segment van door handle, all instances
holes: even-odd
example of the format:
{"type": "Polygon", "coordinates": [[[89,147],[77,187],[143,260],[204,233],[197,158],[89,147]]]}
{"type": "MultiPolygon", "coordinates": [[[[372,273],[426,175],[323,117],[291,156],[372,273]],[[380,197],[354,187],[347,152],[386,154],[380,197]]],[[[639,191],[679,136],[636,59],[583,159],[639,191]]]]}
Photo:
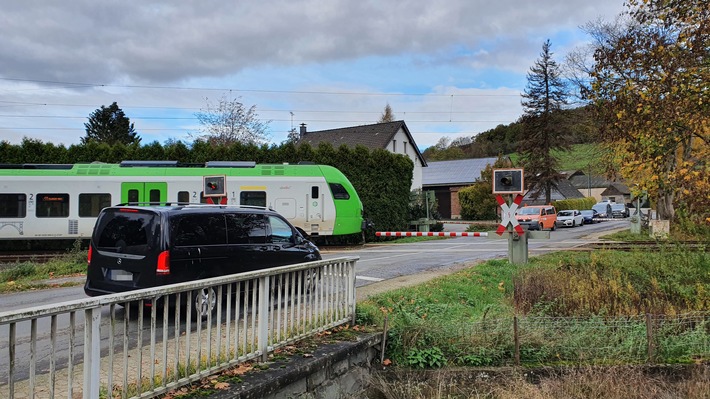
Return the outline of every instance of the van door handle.
{"type": "Polygon", "coordinates": [[[269,249],[269,247],[267,246],[263,246],[259,248],[259,250],[264,251],[268,251],[269,249]]]}

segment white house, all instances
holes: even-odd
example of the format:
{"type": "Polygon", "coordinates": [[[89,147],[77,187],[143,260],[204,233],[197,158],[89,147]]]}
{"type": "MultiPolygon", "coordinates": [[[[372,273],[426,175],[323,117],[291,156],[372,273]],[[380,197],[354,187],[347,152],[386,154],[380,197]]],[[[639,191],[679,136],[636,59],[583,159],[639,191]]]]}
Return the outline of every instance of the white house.
{"type": "Polygon", "coordinates": [[[385,149],[393,153],[405,155],[413,161],[414,165],[411,190],[422,188],[422,168],[428,166],[417,146],[405,122],[401,121],[389,122],[319,131],[307,132],[305,123],[300,125],[300,136],[299,143],[307,143],[314,147],[323,142],[331,143],[336,148],[344,144],[351,147],[361,145],[370,149],[385,149]]]}

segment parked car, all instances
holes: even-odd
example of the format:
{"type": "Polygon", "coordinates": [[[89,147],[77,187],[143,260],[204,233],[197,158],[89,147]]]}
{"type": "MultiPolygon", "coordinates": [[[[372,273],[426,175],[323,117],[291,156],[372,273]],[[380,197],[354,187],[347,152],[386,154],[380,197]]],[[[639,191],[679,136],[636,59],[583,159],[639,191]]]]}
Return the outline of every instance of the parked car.
{"type": "Polygon", "coordinates": [[[566,226],[571,227],[580,226],[584,224],[584,218],[579,210],[562,210],[557,213],[557,224],[561,226],[566,226]]]}
{"type": "Polygon", "coordinates": [[[584,210],[580,211],[583,217],[583,220],[584,224],[590,224],[597,223],[599,222],[598,217],[598,213],[597,211],[593,209],[588,209],[590,210],[584,210]]]}
{"type": "MultiPolygon", "coordinates": [[[[178,206],[117,206],[104,208],[98,216],[90,242],[87,275],[84,290],[87,295],[96,296],[232,274],[322,259],[319,249],[301,235],[297,229],[278,213],[264,208],[210,205],[182,205],[178,206]]],[[[198,291],[194,305],[196,311],[203,312],[197,297],[211,297],[198,291]]]]}
{"type": "Polygon", "coordinates": [[[555,230],[557,217],[556,216],[556,210],[554,206],[545,205],[543,206],[525,206],[516,210],[516,218],[520,224],[530,230],[542,230],[549,227],[551,230],[555,230]]]}
{"type": "Polygon", "coordinates": [[[611,203],[609,202],[600,202],[592,206],[592,209],[597,211],[598,213],[598,218],[611,218],[612,216],[612,212],[611,203]]]}
{"type": "Polygon", "coordinates": [[[625,218],[629,216],[629,211],[628,207],[624,204],[620,203],[615,203],[611,205],[612,210],[611,214],[613,218],[625,218]]]}

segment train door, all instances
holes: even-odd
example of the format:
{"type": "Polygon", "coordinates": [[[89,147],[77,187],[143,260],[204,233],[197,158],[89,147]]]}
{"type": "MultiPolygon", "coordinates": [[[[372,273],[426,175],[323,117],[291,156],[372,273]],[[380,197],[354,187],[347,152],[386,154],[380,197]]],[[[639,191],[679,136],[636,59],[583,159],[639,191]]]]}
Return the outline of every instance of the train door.
{"type": "Polygon", "coordinates": [[[167,183],[163,182],[126,182],[121,184],[121,203],[130,204],[152,204],[159,205],[167,202],[167,183]]]}
{"type": "Polygon", "coordinates": [[[324,212],[323,205],[324,207],[323,199],[321,195],[321,187],[317,185],[312,185],[308,191],[307,198],[307,222],[313,223],[312,230],[319,230],[317,223],[324,221],[324,212]]]}

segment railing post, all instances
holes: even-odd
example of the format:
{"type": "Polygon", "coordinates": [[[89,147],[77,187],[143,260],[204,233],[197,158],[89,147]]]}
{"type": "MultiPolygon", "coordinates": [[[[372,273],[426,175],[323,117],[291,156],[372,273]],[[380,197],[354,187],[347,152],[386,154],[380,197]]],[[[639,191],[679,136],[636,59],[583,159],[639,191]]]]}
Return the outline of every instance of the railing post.
{"type": "Polygon", "coordinates": [[[83,399],[94,399],[99,397],[100,379],[100,363],[101,358],[100,349],[100,329],[101,307],[95,307],[85,310],[84,364],[83,381],[83,399]]]}
{"type": "Polygon", "coordinates": [[[261,358],[263,362],[268,362],[268,349],[269,345],[268,338],[268,323],[269,301],[270,297],[269,288],[269,276],[259,277],[258,300],[257,345],[261,353],[261,358]]]}
{"type": "Polygon", "coordinates": [[[356,293],[356,279],[355,266],[356,262],[352,260],[347,261],[348,277],[347,287],[348,293],[348,303],[350,314],[351,326],[355,326],[357,321],[356,320],[356,304],[357,300],[356,293]]]}

